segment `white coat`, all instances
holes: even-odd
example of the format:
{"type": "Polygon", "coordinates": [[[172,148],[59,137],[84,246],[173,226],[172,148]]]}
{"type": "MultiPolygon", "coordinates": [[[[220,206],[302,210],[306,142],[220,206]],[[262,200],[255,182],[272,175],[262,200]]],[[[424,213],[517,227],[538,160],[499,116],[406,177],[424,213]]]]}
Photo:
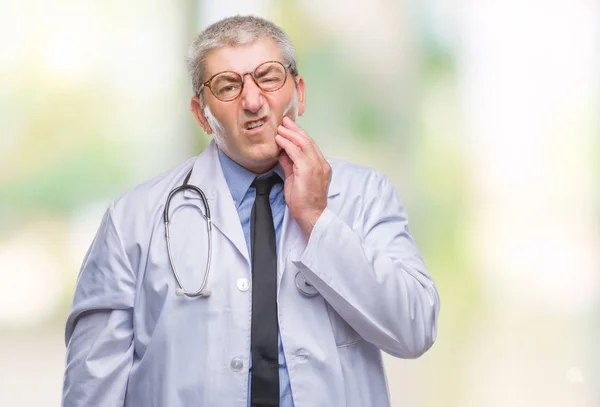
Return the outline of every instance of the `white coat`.
{"type": "MultiPolygon", "coordinates": [[[[87,255],[78,278],[73,305],[66,326],[67,360],[63,393],[63,406],[196,407],[247,407],[251,319],[251,265],[239,217],[220,166],[216,144],[212,142],[200,156],[189,159],[179,167],[124,194],[110,205],[87,255]],[[192,166],[193,170],[189,183],[200,187],[208,197],[213,223],[212,265],[208,284],[213,294],[207,298],[189,298],[176,296],[177,285],[168,261],[162,212],[168,192],[182,183],[192,166]]],[[[409,232],[406,212],[390,181],[378,172],[339,161],[330,161],[332,172],[327,208],[316,224],[307,242],[286,207],[278,252],[278,313],[280,330],[295,407],[386,407],[390,402],[380,350],[401,358],[416,358],[430,348],[435,340],[439,307],[438,293],[409,232]],[[319,293],[311,298],[300,291],[296,283],[308,281],[319,293]]],[[[205,268],[207,237],[199,209],[202,201],[192,192],[187,191],[174,196],[170,211],[173,221],[171,235],[175,264],[187,290],[197,291],[205,268]]]]}

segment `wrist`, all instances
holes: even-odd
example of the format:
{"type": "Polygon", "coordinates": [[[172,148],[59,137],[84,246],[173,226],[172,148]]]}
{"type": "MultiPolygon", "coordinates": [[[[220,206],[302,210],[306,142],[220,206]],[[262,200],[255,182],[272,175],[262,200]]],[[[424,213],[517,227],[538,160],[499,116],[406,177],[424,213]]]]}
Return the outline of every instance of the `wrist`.
{"type": "Polygon", "coordinates": [[[311,211],[301,215],[297,218],[297,222],[305,237],[308,240],[316,224],[323,213],[325,208],[317,210],[311,211]]]}

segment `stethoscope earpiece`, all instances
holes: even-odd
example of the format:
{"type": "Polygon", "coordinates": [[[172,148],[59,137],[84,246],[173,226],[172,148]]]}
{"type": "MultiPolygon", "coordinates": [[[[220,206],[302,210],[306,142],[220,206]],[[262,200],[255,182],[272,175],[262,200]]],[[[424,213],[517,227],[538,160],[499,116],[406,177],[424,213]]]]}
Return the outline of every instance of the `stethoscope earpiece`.
{"type": "Polygon", "coordinates": [[[201,292],[191,293],[187,293],[184,289],[180,288],[176,288],[176,295],[180,297],[186,296],[189,297],[207,297],[211,296],[213,290],[206,288],[201,292]]]}

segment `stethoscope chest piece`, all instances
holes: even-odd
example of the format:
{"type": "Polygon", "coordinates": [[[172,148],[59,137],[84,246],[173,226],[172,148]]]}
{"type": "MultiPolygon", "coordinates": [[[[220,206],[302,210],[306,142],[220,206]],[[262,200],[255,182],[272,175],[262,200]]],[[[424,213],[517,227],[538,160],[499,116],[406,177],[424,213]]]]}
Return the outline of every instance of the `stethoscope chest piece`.
{"type": "Polygon", "coordinates": [[[320,293],[316,289],[304,276],[299,270],[295,276],[295,284],[298,290],[304,295],[308,297],[313,297],[318,295],[320,293]]]}

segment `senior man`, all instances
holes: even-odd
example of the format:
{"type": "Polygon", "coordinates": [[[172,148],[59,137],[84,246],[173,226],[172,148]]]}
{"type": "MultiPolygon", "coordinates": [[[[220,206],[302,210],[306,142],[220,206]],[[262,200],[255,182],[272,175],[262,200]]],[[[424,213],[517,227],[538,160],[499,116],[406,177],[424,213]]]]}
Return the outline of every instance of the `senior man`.
{"type": "Polygon", "coordinates": [[[110,204],[84,261],[66,328],[67,360],[63,396],[63,406],[186,407],[190,406],[265,407],[381,407],[390,405],[381,351],[402,358],[416,358],[430,348],[435,340],[439,307],[438,293],[409,232],[406,212],[391,182],[379,172],[340,161],[327,160],[308,133],[294,122],[305,110],[305,84],[297,69],[295,51],[287,35],[270,21],[251,16],[237,16],[218,21],[199,34],[189,49],[188,65],[194,92],[190,109],[202,128],[214,138],[203,153],[174,169],[125,193],[110,204]]]}

